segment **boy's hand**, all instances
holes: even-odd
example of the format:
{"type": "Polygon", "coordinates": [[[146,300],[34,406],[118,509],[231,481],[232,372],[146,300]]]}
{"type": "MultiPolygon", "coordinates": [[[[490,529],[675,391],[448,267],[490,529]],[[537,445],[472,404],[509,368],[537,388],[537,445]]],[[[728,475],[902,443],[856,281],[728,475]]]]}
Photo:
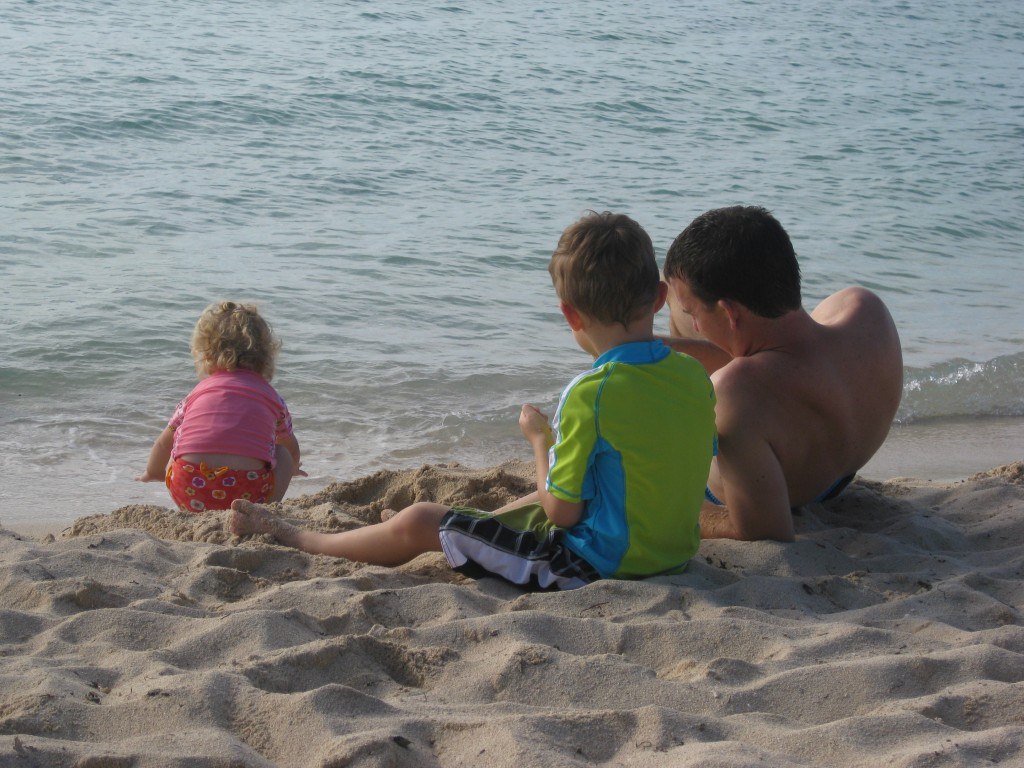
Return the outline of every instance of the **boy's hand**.
{"type": "Polygon", "coordinates": [[[522,405],[519,423],[522,433],[531,443],[538,439],[543,439],[547,447],[553,444],[553,437],[547,417],[535,407],[529,404],[522,405]]]}

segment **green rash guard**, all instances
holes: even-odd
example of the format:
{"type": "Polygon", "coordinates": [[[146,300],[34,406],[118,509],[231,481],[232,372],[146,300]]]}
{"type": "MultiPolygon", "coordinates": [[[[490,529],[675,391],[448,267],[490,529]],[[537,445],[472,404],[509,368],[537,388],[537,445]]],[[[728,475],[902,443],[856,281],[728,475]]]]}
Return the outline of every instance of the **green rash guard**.
{"type": "Polygon", "coordinates": [[[699,546],[699,515],[716,439],[713,387],[703,367],[694,358],[672,351],[659,340],[621,344],[598,357],[592,369],[576,377],[564,390],[553,423],[555,443],[550,450],[546,488],[553,495],[568,502],[584,502],[581,520],[566,532],[565,545],[593,565],[602,577],[635,578],[682,570],[699,546]]]}

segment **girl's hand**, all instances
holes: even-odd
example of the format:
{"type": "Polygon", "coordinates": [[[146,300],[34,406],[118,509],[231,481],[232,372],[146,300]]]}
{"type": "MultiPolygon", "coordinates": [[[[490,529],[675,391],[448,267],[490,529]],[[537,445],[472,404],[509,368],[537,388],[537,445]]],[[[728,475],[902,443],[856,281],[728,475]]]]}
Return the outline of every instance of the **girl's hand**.
{"type": "Polygon", "coordinates": [[[553,442],[552,432],[547,417],[535,407],[529,404],[522,405],[519,421],[520,428],[524,436],[531,442],[538,439],[543,439],[549,447],[553,442]]]}

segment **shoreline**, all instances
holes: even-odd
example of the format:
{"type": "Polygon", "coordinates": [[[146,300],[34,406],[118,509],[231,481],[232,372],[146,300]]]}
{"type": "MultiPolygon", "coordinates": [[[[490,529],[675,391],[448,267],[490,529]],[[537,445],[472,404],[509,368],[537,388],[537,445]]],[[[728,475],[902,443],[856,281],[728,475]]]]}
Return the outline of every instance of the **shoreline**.
{"type": "Polygon", "coordinates": [[[986,417],[936,420],[893,426],[884,444],[858,475],[871,480],[884,481],[899,478],[911,478],[939,482],[953,482],[990,469],[1024,459],[1024,417],[986,417]]]}
{"type": "MultiPolygon", "coordinates": [[[[1024,417],[992,417],[921,422],[908,425],[894,425],[885,443],[874,457],[858,474],[860,478],[877,482],[899,479],[911,479],[925,483],[948,483],[963,480],[971,476],[1024,458],[1024,417]]],[[[112,512],[125,505],[146,504],[169,507],[170,499],[159,483],[141,487],[137,485],[128,486],[130,494],[119,501],[113,498],[106,509],[95,509],[73,517],[57,516],[33,521],[19,520],[0,514],[0,526],[24,536],[40,540],[49,534],[58,537],[81,517],[112,512]]],[[[332,484],[340,482],[357,482],[363,478],[342,478],[322,474],[307,478],[294,478],[285,502],[310,494],[316,494],[332,484]]],[[[387,472],[417,469],[422,464],[409,467],[386,467],[387,472]]],[[[489,467],[475,467],[469,469],[484,471],[489,467]]]]}

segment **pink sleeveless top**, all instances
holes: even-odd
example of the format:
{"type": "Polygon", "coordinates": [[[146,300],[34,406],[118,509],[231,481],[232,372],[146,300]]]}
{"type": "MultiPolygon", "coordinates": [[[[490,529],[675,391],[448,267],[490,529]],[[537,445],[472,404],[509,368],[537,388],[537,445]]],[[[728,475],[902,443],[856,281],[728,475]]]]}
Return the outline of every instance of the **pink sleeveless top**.
{"type": "Polygon", "coordinates": [[[259,374],[245,369],[226,372],[216,372],[201,381],[177,407],[168,425],[175,429],[172,450],[172,459],[188,453],[222,453],[252,457],[267,462],[272,468],[276,463],[276,440],[293,434],[290,414],[285,403],[272,386],[259,374]]]}

